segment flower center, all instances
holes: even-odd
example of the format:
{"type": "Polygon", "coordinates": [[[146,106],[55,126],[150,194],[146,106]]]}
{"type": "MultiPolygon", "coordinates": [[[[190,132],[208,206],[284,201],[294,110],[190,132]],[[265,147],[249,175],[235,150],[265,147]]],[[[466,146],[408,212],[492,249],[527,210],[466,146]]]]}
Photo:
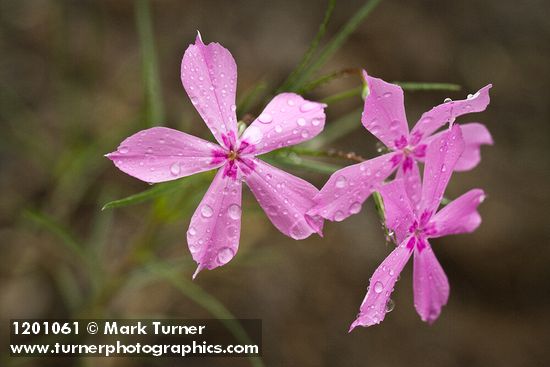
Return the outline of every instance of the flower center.
{"type": "Polygon", "coordinates": [[[234,150],[230,150],[227,157],[229,159],[227,160],[233,161],[238,158],[238,153],[234,150]]]}

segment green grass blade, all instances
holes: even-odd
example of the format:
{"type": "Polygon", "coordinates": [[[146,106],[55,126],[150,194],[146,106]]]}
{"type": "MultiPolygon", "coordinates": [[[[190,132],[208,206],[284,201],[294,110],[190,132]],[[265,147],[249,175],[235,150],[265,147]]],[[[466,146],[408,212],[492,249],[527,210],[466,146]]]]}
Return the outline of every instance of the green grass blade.
{"type": "Polygon", "coordinates": [[[162,102],[160,80],[158,70],[153,32],[153,28],[150,9],[150,5],[148,0],[137,0],[135,4],[136,20],[137,29],[139,34],[140,50],[141,58],[142,62],[143,78],[147,103],[146,108],[146,118],[145,125],[149,127],[162,123],[164,119],[164,110],[162,102]]]}
{"type": "Polygon", "coordinates": [[[292,85],[309,63],[314,54],[317,49],[320,42],[326,31],[327,26],[330,19],[335,8],[336,0],[329,0],[325,13],[324,18],[313,40],[307,50],[302,59],[296,68],[292,71],[288,77],[278,89],[277,92],[287,91],[291,85],[292,85]]]}
{"type": "Polygon", "coordinates": [[[394,82],[394,84],[401,86],[403,90],[408,91],[457,91],[461,90],[461,86],[457,84],[449,83],[445,83],[431,82],[427,83],[419,82],[398,82],[394,82]]]}
{"type": "Polygon", "coordinates": [[[156,198],[178,188],[183,184],[182,180],[176,180],[174,181],[157,184],[150,188],[146,190],[130,196],[120,199],[108,202],[103,206],[101,210],[109,209],[134,205],[148,201],[156,198]]]}
{"type": "Polygon", "coordinates": [[[307,81],[310,76],[325,64],[328,60],[342,45],[347,39],[376,7],[382,0],[370,0],[365,3],[348,21],[324,48],[314,62],[309,65],[299,76],[294,83],[290,84],[288,89],[292,91],[298,90],[307,81]]]}
{"type": "Polygon", "coordinates": [[[322,134],[302,145],[304,148],[313,149],[311,150],[319,149],[350,133],[356,129],[363,126],[360,121],[362,108],[359,108],[345,115],[326,126],[322,134]]]}

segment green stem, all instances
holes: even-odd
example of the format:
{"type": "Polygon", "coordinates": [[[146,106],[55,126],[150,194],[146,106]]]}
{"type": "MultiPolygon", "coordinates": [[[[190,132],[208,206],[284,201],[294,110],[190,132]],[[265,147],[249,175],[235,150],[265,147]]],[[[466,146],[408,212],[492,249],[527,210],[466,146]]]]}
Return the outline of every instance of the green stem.
{"type": "Polygon", "coordinates": [[[299,64],[290,74],[280,87],[277,89],[277,93],[284,91],[291,90],[290,86],[291,86],[299,75],[305,68],[309,63],[314,54],[318,47],[320,41],[326,32],[327,25],[331,17],[336,4],[336,0],[329,0],[327,8],[325,12],[324,18],[319,28],[317,33],[314,38],[299,64]]]}

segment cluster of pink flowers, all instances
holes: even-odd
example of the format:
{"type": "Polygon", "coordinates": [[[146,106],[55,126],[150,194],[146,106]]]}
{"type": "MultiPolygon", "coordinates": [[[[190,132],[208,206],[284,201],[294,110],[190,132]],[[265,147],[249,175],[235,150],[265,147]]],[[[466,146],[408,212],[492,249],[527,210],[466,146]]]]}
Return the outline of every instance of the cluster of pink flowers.
{"type": "Polygon", "coordinates": [[[480,144],[493,144],[490,134],[482,124],[472,123],[461,125],[453,124],[456,117],[467,113],[484,111],[489,102],[489,85],[464,100],[446,102],[424,113],[410,133],[405,114],[402,88],[363,73],[368,89],[361,121],[368,130],[387,146],[389,153],[342,169],[334,173],[321,190],[304,180],[270,165],[258,158],[262,154],[312,139],[324,129],[326,104],[309,101],[294,93],[283,93],[276,96],[241,135],[238,130],[235,101],[237,78],[236,64],[230,52],[218,43],[204,44],[199,34],[195,42],[186,49],[181,66],[181,80],[188,95],[218,144],[169,128],[157,127],[141,131],[124,140],[116,151],[107,155],[120,170],[143,181],[155,183],[173,180],[200,172],[220,168],[191,219],[187,235],[189,249],[198,266],[193,278],[203,269],[212,269],[227,264],[237,253],[240,235],[242,182],[246,183],[275,227],[284,234],[296,240],[303,239],[314,233],[322,234],[323,220],[340,221],[360,211],[363,203],[373,192],[378,191],[383,198],[386,227],[394,233],[397,246],[375,271],[358,316],[350,327],[375,325],[384,319],[395,282],[408,259],[414,254],[414,305],[422,320],[432,322],[437,318],[449,295],[448,281],[427,239],[474,231],[482,221],[476,209],[485,197],[483,190],[474,188],[437,211],[452,172],[471,169],[480,162],[480,144]],[[421,177],[418,163],[423,163],[424,169],[421,177]],[[395,179],[387,180],[395,172],[395,179]]]}

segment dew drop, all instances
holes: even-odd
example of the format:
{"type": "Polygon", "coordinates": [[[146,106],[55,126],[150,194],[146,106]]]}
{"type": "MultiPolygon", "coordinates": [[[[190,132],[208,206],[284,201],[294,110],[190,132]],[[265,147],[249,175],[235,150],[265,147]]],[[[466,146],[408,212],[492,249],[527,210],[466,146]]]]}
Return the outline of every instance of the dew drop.
{"type": "Polygon", "coordinates": [[[374,286],[374,289],[375,293],[380,294],[383,290],[383,284],[379,281],[377,281],[374,286]]]}
{"type": "Polygon", "coordinates": [[[309,137],[309,132],[306,130],[302,130],[301,134],[302,138],[304,138],[305,139],[309,137]]]}
{"type": "Polygon", "coordinates": [[[297,222],[291,227],[290,232],[290,236],[294,239],[298,240],[306,238],[310,233],[302,223],[303,222],[297,222]]]}
{"type": "Polygon", "coordinates": [[[321,124],[322,120],[318,118],[314,118],[313,120],[312,118],[311,124],[316,127],[317,126],[319,126],[321,124]]]}
{"type": "Polygon", "coordinates": [[[306,125],[306,121],[305,119],[301,117],[302,118],[298,118],[297,120],[297,124],[302,127],[306,125]]]}
{"type": "Polygon", "coordinates": [[[228,247],[227,247],[220,249],[217,256],[217,260],[220,265],[222,265],[226,264],[233,258],[234,254],[233,250],[228,247]]]}
{"type": "Polygon", "coordinates": [[[392,96],[392,93],[391,92],[387,92],[383,94],[383,97],[388,98],[392,96]]]}
{"type": "Polygon", "coordinates": [[[119,148],[118,151],[119,153],[124,154],[128,153],[129,149],[128,147],[124,146],[123,146],[119,148]]]}
{"type": "Polygon", "coordinates": [[[385,309],[386,313],[388,313],[394,310],[395,306],[395,302],[390,298],[389,298],[386,303],[385,309]]]}
{"type": "Polygon", "coordinates": [[[350,214],[356,214],[360,212],[362,206],[361,203],[357,202],[355,202],[350,206],[349,210],[350,214]]]}
{"type": "Polygon", "coordinates": [[[258,120],[262,123],[267,124],[271,123],[273,119],[272,115],[268,114],[269,113],[262,113],[258,118],[258,120]]]}
{"type": "Polygon", "coordinates": [[[203,205],[201,209],[201,214],[203,217],[208,218],[212,217],[213,213],[213,209],[208,205],[203,205]]]}
{"type": "Polygon", "coordinates": [[[241,216],[241,207],[237,204],[231,204],[228,208],[227,212],[228,212],[229,217],[234,220],[236,220],[240,218],[241,216]]]}
{"type": "Polygon", "coordinates": [[[445,164],[442,164],[441,168],[441,172],[446,172],[447,168],[445,164]]]}
{"type": "Polygon", "coordinates": [[[177,176],[179,175],[181,170],[179,162],[175,162],[177,163],[173,163],[170,167],[170,172],[173,176],[177,176]]]}
{"type": "Polygon", "coordinates": [[[235,104],[232,104],[231,107],[230,106],[231,111],[235,112],[237,108],[235,104]]]}
{"type": "Polygon", "coordinates": [[[251,144],[257,144],[262,140],[263,136],[263,134],[260,128],[256,126],[250,126],[245,132],[243,135],[243,139],[247,139],[251,144]]]}
{"type": "Polygon", "coordinates": [[[315,107],[316,109],[317,104],[312,102],[306,102],[300,106],[300,111],[303,112],[307,112],[313,110],[315,107]]]}
{"type": "Polygon", "coordinates": [[[195,236],[197,232],[195,228],[196,227],[191,226],[188,231],[188,234],[191,236],[195,236]]]}
{"type": "Polygon", "coordinates": [[[343,221],[345,218],[345,216],[343,212],[341,211],[337,211],[334,215],[334,220],[338,222],[343,221]]]}
{"type": "Polygon", "coordinates": [[[288,98],[287,103],[289,106],[293,106],[295,105],[295,101],[293,99],[289,99],[288,98]]]}
{"type": "Polygon", "coordinates": [[[347,181],[345,177],[343,176],[338,176],[335,182],[335,187],[338,188],[344,188],[346,185],[347,181]]]}
{"type": "Polygon", "coordinates": [[[452,102],[452,99],[450,98],[445,98],[444,101],[444,103],[447,103],[452,102]]]}
{"type": "Polygon", "coordinates": [[[277,133],[281,133],[283,130],[282,126],[281,125],[277,125],[275,128],[275,130],[277,133]]]}

